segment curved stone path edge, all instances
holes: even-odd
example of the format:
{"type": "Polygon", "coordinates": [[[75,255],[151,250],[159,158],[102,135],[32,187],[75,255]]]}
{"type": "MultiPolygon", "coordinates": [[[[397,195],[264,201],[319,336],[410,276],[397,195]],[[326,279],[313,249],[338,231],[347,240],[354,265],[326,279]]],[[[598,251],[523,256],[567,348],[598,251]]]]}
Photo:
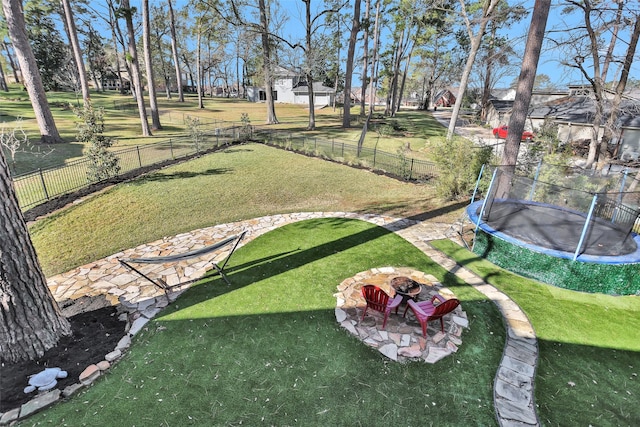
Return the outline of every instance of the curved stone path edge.
{"type": "MultiPolygon", "coordinates": [[[[169,237],[112,255],[48,279],[48,284],[56,301],[63,302],[90,296],[103,296],[113,305],[120,305],[128,314],[126,333],[114,351],[105,356],[105,360],[89,367],[82,374],[79,383],[62,392],[55,390],[41,394],[21,407],[0,415],[0,426],[25,417],[56,402],[61,397],[70,396],[83,386],[89,385],[127,350],[132,337],[152,318],[170,302],[161,290],[125,269],[117,260],[124,257],[142,257],[171,255],[197,249],[243,231],[247,231],[243,245],[259,236],[284,225],[308,219],[339,218],[363,220],[388,229],[414,245],[434,261],[480,292],[497,305],[503,317],[507,331],[502,358],[494,380],[494,405],[498,426],[540,426],[534,402],[534,381],[538,357],[537,339],[531,323],[519,306],[506,295],[431,246],[428,241],[448,238],[460,243],[451,224],[424,222],[379,215],[342,212],[308,212],[275,215],[209,227],[169,237]]],[[[162,275],[170,286],[197,280],[207,272],[212,262],[225,258],[226,253],[213,253],[198,259],[198,263],[167,268],[161,265],[151,265],[142,272],[162,275]]],[[[188,285],[169,295],[171,300],[177,298],[188,285]]]]}

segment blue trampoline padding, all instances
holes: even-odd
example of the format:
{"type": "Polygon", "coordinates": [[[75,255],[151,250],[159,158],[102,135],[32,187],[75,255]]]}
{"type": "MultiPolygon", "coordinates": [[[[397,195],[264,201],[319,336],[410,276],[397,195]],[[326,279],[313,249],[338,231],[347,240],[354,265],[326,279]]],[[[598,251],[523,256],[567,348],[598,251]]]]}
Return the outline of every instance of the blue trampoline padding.
{"type": "MultiPolygon", "coordinates": [[[[510,229],[500,230],[483,221],[478,224],[478,215],[485,200],[480,200],[471,204],[467,208],[467,214],[473,223],[478,225],[484,232],[515,245],[522,247],[535,252],[541,253],[558,258],[573,259],[576,245],[574,245],[573,252],[566,250],[559,250],[524,241],[510,234],[510,229]]],[[[635,250],[624,254],[610,255],[594,255],[582,253],[577,257],[577,261],[604,264],[633,264],[640,263],[640,236],[632,232],[629,237],[635,245],[635,250]]],[[[557,237],[560,232],[565,232],[568,230],[552,229],[548,224],[540,223],[530,225],[539,230],[546,230],[545,235],[557,237]]],[[[539,203],[523,201],[519,200],[519,204],[546,208],[550,211],[559,212],[557,211],[572,212],[565,208],[539,203]]],[[[577,242],[580,237],[579,230],[573,238],[577,242]]],[[[494,200],[494,206],[502,202],[499,200],[494,200]]],[[[557,224],[553,227],[559,228],[557,224]]]]}

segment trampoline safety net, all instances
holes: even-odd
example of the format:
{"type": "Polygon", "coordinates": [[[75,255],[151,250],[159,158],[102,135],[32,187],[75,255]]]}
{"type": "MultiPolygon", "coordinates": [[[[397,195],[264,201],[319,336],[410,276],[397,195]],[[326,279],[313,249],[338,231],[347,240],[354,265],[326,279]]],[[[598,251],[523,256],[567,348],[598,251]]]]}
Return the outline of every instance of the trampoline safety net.
{"type": "Polygon", "coordinates": [[[527,243],[551,249],[569,252],[578,252],[593,255],[617,255],[635,252],[637,245],[633,238],[632,231],[640,232],[639,211],[637,207],[637,193],[619,191],[621,187],[609,180],[598,180],[583,176],[571,177],[572,181],[563,180],[563,185],[553,184],[537,179],[511,174],[498,169],[494,175],[484,203],[478,209],[477,214],[481,216],[481,220],[497,230],[527,243]]]}

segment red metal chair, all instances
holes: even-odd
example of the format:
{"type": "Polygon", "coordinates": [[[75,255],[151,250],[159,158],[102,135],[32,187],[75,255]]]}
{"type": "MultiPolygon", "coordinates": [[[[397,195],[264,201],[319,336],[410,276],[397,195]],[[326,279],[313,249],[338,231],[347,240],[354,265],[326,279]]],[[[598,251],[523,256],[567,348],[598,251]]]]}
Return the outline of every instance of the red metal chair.
{"type": "Polygon", "coordinates": [[[366,285],[361,288],[362,294],[366,302],[366,306],[363,313],[361,321],[362,319],[363,321],[368,308],[384,313],[384,317],[382,329],[385,329],[387,320],[391,310],[395,308],[397,313],[398,308],[402,300],[402,295],[396,295],[394,299],[390,299],[389,295],[377,286],[371,285],[366,285]]]}
{"type": "Polygon", "coordinates": [[[405,317],[408,310],[410,308],[422,326],[423,337],[427,338],[426,330],[428,321],[436,320],[440,319],[441,327],[441,331],[444,332],[443,316],[451,312],[461,303],[457,298],[446,299],[437,293],[430,300],[417,303],[412,300],[408,301],[403,317],[405,317]],[[439,304],[435,305],[434,302],[438,300],[439,304]]]}

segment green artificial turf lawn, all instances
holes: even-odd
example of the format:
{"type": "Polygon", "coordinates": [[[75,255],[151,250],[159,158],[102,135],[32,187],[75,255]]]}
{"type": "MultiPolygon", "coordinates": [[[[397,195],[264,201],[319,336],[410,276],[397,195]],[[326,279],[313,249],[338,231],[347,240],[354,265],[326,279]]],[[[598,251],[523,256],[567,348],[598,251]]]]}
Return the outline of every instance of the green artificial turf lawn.
{"type": "Polygon", "coordinates": [[[469,286],[451,280],[444,270],[399,236],[363,221],[339,219],[307,220],[284,226],[255,239],[237,251],[228,266],[231,287],[218,278],[202,280],[157,317],[136,337],[128,354],[94,385],[71,399],[25,421],[30,425],[126,425],[147,426],[170,425],[302,425],[306,426],[447,425],[494,425],[493,380],[504,344],[504,328],[497,308],[469,286]],[[391,361],[340,329],[334,316],[336,286],[344,279],[364,270],[387,265],[407,266],[426,271],[441,279],[460,299],[470,321],[470,328],[464,331],[458,352],[433,365],[417,362],[401,364],[391,361]]]}
{"type": "Polygon", "coordinates": [[[535,395],[541,421],[546,425],[558,426],[575,425],[596,425],[601,426],[640,425],[640,413],[637,409],[640,392],[640,300],[635,296],[616,297],[607,295],[582,293],[558,288],[527,279],[502,269],[449,241],[431,242],[437,248],[510,296],[525,312],[534,326],[539,342],[540,357],[535,386],[535,395]]]}

